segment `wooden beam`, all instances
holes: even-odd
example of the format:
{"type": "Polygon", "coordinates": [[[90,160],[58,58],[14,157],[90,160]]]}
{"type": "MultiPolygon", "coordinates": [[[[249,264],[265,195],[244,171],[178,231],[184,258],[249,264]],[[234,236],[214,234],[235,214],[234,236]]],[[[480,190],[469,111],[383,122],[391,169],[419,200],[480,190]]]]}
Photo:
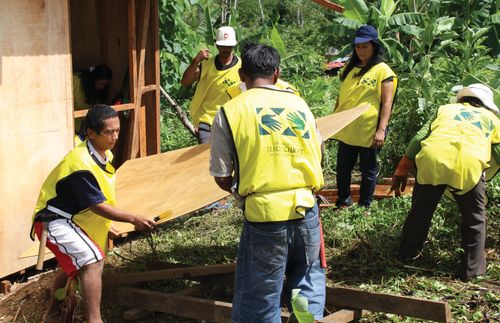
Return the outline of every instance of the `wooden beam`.
{"type": "Polygon", "coordinates": [[[344,12],[344,7],[341,6],[331,2],[327,0],[311,0],[314,2],[324,7],[341,13],[344,12]]]}
{"type": "Polygon", "coordinates": [[[158,89],[158,85],[154,84],[149,85],[145,86],[142,89],[142,94],[144,94],[151,91],[157,91],[158,89]]]}
{"type": "Polygon", "coordinates": [[[327,306],[333,306],[337,308],[348,308],[363,309],[371,311],[389,313],[400,315],[441,322],[451,322],[451,311],[447,302],[432,301],[403,296],[399,296],[356,290],[356,289],[340,287],[332,288],[326,288],[326,298],[327,306]]]}
{"type": "Polygon", "coordinates": [[[140,157],[144,157],[147,155],[146,136],[146,106],[141,106],[139,112],[140,110],[139,129],[139,147],[140,151],[139,153],[140,157]]]}
{"type": "Polygon", "coordinates": [[[141,282],[152,281],[167,279],[178,279],[180,278],[185,279],[200,278],[210,276],[230,273],[234,273],[235,269],[235,264],[219,264],[217,265],[212,265],[192,267],[167,269],[143,272],[118,274],[110,274],[103,276],[103,284],[106,286],[113,286],[123,284],[132,284],[141,282]]]}
{"type": "Polygon", "coordinates": [[[131,124],[130,138],[129,142],[130,146],[129,156],[125,156],[129,159],[135,158],[139,152],[140,146],[140,128],[139,122],[145,122],[145,120],[141,120],[140,113],[140,108],[142,104],[142,88],[144,85],[144,67],[148,32],[150,9],[150,0],[144,0],[144,5],[142,19],[141,39],[140,39],[138,64],[137,77],[138,77],[135,92],[136,94],[135,107],[131,124]]]}
{"type": "Polygon", "coordinates": [[[116,287],[112,288],[105,288],[103,291],[103,300],[113,303],[152,311],[173,314],[188,318],[216,322],[229,322],[231,319],[232,304],[230,303],[179,295],[165,293],[135,288],[116,287]]]}
{"type": "MultiPolygon", "coordinates": [[[[128,0],[128,36],[129,58],[129,82],[130,100],[134,107],[137,100],[137,80],[138,76],[137,63],[137,38],[136,15],[136,0],[128,0]]],[[[133,132],[138,130],[134,126],[136,122],[134,110],[130,114],[130,122],[123,154],[125,160],[130,159],[132,152],[132,148],[133,132]]]]}
{"type": "Polygon", "coordinates": [[[319,323],[331,323],[350,322],[361,318],[362,314],[362,310],[351,310],[343,309],[328,315],[317,321],[319,323]]]}
{"type": "MultiPolygon", "coordinates": [[[[122,111],[131,110],[135,108],[135,105],[131,103],[127,103],[127,104],[116,105],[112,106],[116,111],[122,111]]],[[[78,118],[85,117],[88,111],[88,109],[86,109],[82,110],[74,111],[74,118],[78,118]]]]}
{"type": "MultiPolygon", "coordinates": [[[[118,287],[106,288],[103,291],[103,300],[112,303],[152,311],[172,314],[187,318],[213,322],[231,322],[231,317],[232,305],[231,303],[173,294],[159,292],[135,288],[118,287]]],[[[290,314],[283,311],[281,315],[282,322],[288,322],[290,314]]]]}

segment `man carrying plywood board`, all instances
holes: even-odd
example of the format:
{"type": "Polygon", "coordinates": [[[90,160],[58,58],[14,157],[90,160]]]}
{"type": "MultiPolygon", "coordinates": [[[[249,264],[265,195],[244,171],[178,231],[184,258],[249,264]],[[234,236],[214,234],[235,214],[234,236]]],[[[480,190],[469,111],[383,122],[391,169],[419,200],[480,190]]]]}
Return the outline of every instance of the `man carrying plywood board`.
{"type": "Polygon", "coordinates": [[[64,287],[67,280],[79,276],[83,290],[83,297],[85,305],[85,316],[88,323],[102,322],[100,311],[100,304],[102,283],[101,279],[109,229],[113,221],[132,223],[137,231],[151,229],[155,226],[155,221],[114,207],[115,201],[115,171],[107,157],[106,152],[114,147],[120,131],[120,122],[116,111],[108,105],[96,105],[90,109],[85,119],[86,128],[88,139],[73,149],[51,172],[42,186],[33,217],[32,238],[37,234],[41,245],[39,256],[43,256],[45,244],[52,251],[63,270],[58,273],[54,281],[50,304],[44,317],[44,322],[60,322],[60,305],[53,295],[57,290],[64,287]]]}

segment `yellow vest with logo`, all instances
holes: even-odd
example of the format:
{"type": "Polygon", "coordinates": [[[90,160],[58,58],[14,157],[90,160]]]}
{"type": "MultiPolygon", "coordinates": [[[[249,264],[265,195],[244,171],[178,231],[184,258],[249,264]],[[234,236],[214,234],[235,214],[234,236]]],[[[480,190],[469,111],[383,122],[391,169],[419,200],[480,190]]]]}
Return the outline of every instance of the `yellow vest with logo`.
{"type": "Polygon", "coordinates": [[[239,167],[238,193],[245,198],[245,217],[252,222],[272,222],[304,218],[306,208],[314,207],[315,200],[313,192],[320,190],[324,184],[321,166],[321,146],[313,116],[304,100],[288,91],[265,88],[253,88],[237,96],[222,108],[229,124],[233,136],[239,167]]]}
{"type": "Polygon", "coordinates": [[[333,138],[353,146],[371,147],[373,143],[373,139],[378,125],[382,96],[382,82],[389,77],[393,77],[394,91],[393,95],[395,95],[398,82],[396,75],[386,63],[380,63],[374,66],[361,77],[355,75],[362,69],[358,67],[353,68],[341,83],[339,92],[338,105],[334,112],[341,112],[358,106],[365,103],[369,104],[369,109],[356,119],[333,136],[333,138]]]}
{"type": "MultiPolygon", "coordinates": [[[[33,219],[38,212],[48,207],[48,202],[53,198],[57,196],[56,188],[56,184],[61,180],[73,173],[79,171],[90,171],[95,177],[101,190],[106,198],[104,203],[115,206],[115,168],[109,163],[106,164],[106,170],[103,170],[93,159],[89,152],[87,145],[87,140],[83,142],[66,155],[62,161],[54,168],[45,181],[42,186],[34,212],[33,219]]],[[[84,230],[93,241],[97,243],[102,250],[106,253],[107,243],[107,236],[112,221],[94,213],[88,209],[72,215],[72,219],[80,228],[84,230]]],[[[54,213],[60,214],[57,210],[54,213]]]]}
{"type": "Polygon", "coordinates": [[[230,98],[226,92],[229,87],[240,80],[238,70],[241,66],[241,62],[238,58],[238,63],[232,67],[224,70],[217,70],[215,63],[215,56],[206,60],[201,63],[201,72],[200,79],[196,87],[195,93],[189,108],[195,126],[198,127],[201,122],[211,125],[214,117],[221,105],[227,102],[230,98]]]}
{"type": "MultiPolygon", "coordinates": [[[[232,85],[227,89],[227,93],[231,99],[234,98],[245,91],[246,90],[246,86],[243,82],[239,82],[232,85]]],[[[293,91],[294,94],[300,97],[300,92],[296,89],[290,84],[280,79],[278,79],[275,85],[278,89],[284,90],[288,90],[293,91]]]]}
{"type": "MultiPolygon", "coordinates": [[[[493,113],[486,109],[473,107],[467,104],[449,104],[440,107],[435,120],[431,123],[431,134],[421,142],[421,151],[416,155],[417,179],[419,184],[442,185],[448,185],[450,191],[460,195],[466,193],[476,186],[484,170],[490,168],[491,150],[491,144],[500,143],[500,121],[493,113]]],[[[499,168],[495,163],[495,167],[494,174],[499,168]]]]}

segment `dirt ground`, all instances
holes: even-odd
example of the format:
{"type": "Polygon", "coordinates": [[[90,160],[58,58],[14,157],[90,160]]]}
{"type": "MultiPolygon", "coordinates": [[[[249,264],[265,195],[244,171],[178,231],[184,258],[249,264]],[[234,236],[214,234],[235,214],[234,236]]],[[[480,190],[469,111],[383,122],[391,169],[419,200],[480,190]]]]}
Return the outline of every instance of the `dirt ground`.
{"type": "Polygon", "coordinates": [[[27,282],[17,283],[12,284],[10,293],[6,294],[0,294],[0,322],[40,322],[46,308],[49,300],[52,281],[56,271],[52,270],[41,274],[30,277],[27,282]]]}

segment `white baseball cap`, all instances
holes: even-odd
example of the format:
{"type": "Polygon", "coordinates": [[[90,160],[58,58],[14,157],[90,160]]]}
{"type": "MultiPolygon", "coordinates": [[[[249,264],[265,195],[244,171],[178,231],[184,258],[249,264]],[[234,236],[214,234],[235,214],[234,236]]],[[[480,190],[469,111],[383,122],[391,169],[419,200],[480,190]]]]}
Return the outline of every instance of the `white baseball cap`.
{"type": "Polygon", "coordinates": [[[487,86],[483,84],[479,83],[475,83],[463,88],[458,91],[457,96],[457,102],[460,98],[469,96],[478,98],[484,105],[488,109],[496,114],[500,112],[496,104],[494,103],[492,90],[487,86]]]}
{"type": "Polygon", "coordinates": [[[236,35],[235,31],[232,27],[228,26],[223,26],[225,27],[221,27],[217,30],[216,45],[221,46],[236,46],[237,44],[236,35]]]}

